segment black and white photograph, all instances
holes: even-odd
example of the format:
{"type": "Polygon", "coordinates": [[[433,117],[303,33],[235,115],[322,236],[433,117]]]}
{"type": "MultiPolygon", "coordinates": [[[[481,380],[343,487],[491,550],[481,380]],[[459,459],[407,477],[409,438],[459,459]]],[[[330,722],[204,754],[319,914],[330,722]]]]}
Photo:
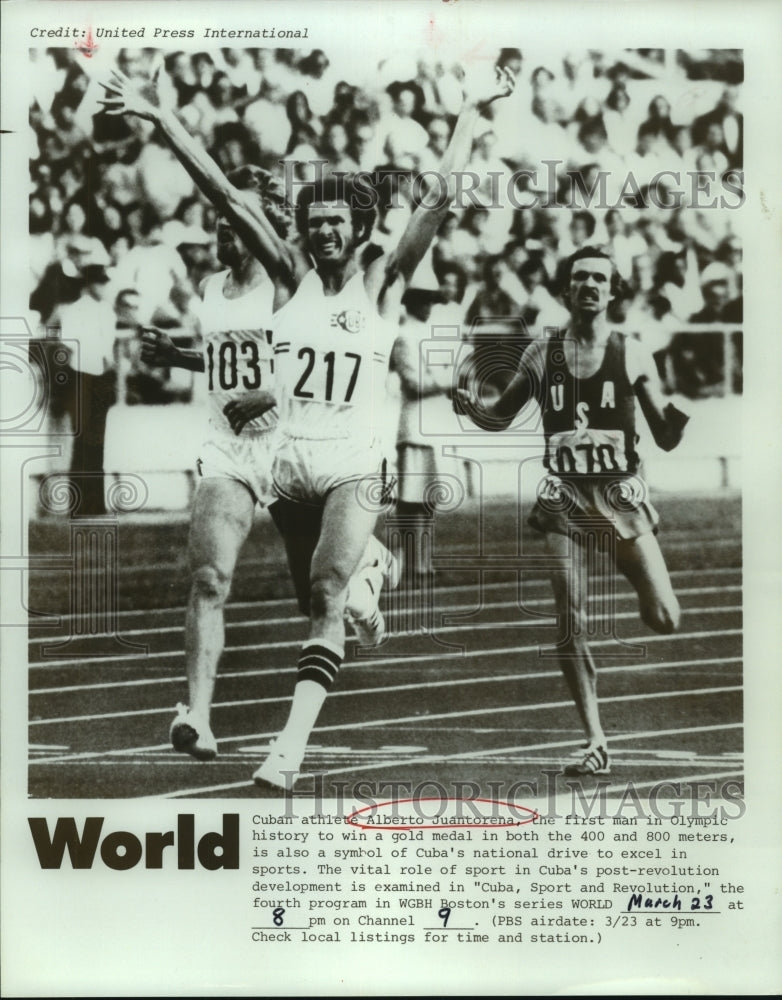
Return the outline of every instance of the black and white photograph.
{"type": "Polygon", "coordinates": [[[2,265],[3,652],[4,952],[29,938],[29,962],[72,906],[78,925],[111,938],[105,954],[66,931],[47,971],[12,962],[7,995],[239,995],[377,993],[773,993],[782,985],[778,957],[759,958],[779,928],[778,527],[772,503],[779,485],[776,328],[780,261],[778,13],[757,1],[734,31],[728,5],[686,5],[664,31],[669,5],[480,3],[172,3],[8,4],[3,12],[2,265]],[[112,964],[124,934],[128,950],[162,949],[148,968],[112,964]],[[382,954],[396,971],[374,974],[358,946],[382,954]],[[159,936],[169,920],[159,907],[181,909],[171,941],[159,936]],[[197,942],[207,913],[212,960],[197,942]]]}

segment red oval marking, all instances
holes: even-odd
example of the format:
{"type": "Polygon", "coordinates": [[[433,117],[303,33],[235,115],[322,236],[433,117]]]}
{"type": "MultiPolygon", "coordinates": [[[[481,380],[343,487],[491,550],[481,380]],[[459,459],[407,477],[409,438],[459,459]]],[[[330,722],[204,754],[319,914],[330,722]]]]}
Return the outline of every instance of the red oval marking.
{"type": "Polygon", "coordinates": [[[74,42],[74,46],[87,58],[91,58],[99,47],[94,41],[93,38],[91,28],[88,27],[86,39],[81,42],[74,42]]]}
{"type": "MultiPolygon", "coordinates": [[[[349,825],[377,831],[385,830],[466,829],[479,829],[483,828],[498,829],[522,825],[533,822],[540,817],[537,811],[525,806],[504,801],[478,798],[474,799],[426,797],[422,798],[394,800],[369,805],[356,810],[345,818],[349,825]],[[488,804],[494,807],[501,806],[528,814],[523,818],[515,818],[502,822],[493,821],[482,822],[458,822],[459,817],[454,817],[454,822],[441,822],[428,824],[395,822],[383,823],[364,823],[355,818],[371,810],[377,811],[389,807],[397,807],[407,804],[424,802],[453,803],[488,804]]],[[[462,812],[462,816],[468,816],[473,819],[478,819],[471,810],[462,812]]]]}

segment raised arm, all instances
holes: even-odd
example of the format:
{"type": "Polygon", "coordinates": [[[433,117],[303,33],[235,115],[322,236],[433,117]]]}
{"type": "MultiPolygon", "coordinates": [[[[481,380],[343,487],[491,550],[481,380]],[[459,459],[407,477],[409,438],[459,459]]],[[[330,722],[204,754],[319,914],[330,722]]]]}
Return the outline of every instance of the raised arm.
{"type": "Polygon", "coordinates": [[[229,220],[249,251],[262,263],[271,276],[295,287],[301,276],[301,263],[289,247],[276,233],[263,211],[258,199],[233,186],[203,147],[184,127],[171,107],[163,106],[158,85],[159,69],[151,80],[130,79],[116,70],[111,71],[109,82],[101,84],[107,92],[107,99],[101,102],[107,114],[133,114],[151,121],[159,128],[171,149],[198,186],[221,214],[229,220]]]}
{"type": "Polygon", "coordinates": [[[386,288],[400,280],[403,286],[408,283],[427,251],[449,209],[456,192],[456,175],[466,167],[471,151],[473,135],[481,110],[496,99],[508,96],[513,90],[516,81],[508,68],[495,67],[489,79],[481,79],[479,75],[464,89],[464,100],[453,133],[438,169],[441,182],[432,185],[411,217],[396,248],[384,261],[383,285],[378,296],[379,303],[386,288]]]}

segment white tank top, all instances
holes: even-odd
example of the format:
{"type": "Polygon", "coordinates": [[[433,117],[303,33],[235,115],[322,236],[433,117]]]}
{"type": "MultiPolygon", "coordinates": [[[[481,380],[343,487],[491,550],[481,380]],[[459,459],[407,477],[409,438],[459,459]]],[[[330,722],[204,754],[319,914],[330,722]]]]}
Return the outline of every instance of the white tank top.
{"type": "Polygon", "coordinates": [[[306,274],[292,298],[275,316],[274,329],[275,372],[281,428],[291,436],[312,439],[349,439],[359,444],[372,445],[384,427],[384,409],[387,405],[386,384],[391,351],[399,328],[382,318],[365,290],[363,272],[355,274],[336,295],[326,295],[318,273],[313,270],[306,274]]]}
{"type": "MultiPolygon", "coordinates": [[[[210,277],[204,286],[201,316],[204,341],[204,359],[209,401],[209,423],[211,428],[219,433],[234,434],[223,412],[225,405],[248,391],[262,388],[274,392],[273,370],[274,366],[270,332],[274,292],[273,283],[269,279],[237,298],[226,298],[222,290],[230,271],[226,270],[210,277]]],[[[249,422],[242,431],[242,436],[252,436],[268,432],[277,425],[278,413],[275,407],[249,422]]]]}

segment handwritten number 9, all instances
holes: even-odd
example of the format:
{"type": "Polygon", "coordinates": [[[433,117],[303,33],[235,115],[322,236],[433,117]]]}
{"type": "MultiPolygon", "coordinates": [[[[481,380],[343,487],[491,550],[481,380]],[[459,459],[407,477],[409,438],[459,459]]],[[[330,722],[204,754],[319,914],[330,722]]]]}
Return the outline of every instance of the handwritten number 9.
{"type": "Polygon", "coordinates": [[[443,920],[443,928],[447,927],[448,920],[451,912],[451,908],[447,907],[442,907],[438,912],[438,917],[443,920]]]}

